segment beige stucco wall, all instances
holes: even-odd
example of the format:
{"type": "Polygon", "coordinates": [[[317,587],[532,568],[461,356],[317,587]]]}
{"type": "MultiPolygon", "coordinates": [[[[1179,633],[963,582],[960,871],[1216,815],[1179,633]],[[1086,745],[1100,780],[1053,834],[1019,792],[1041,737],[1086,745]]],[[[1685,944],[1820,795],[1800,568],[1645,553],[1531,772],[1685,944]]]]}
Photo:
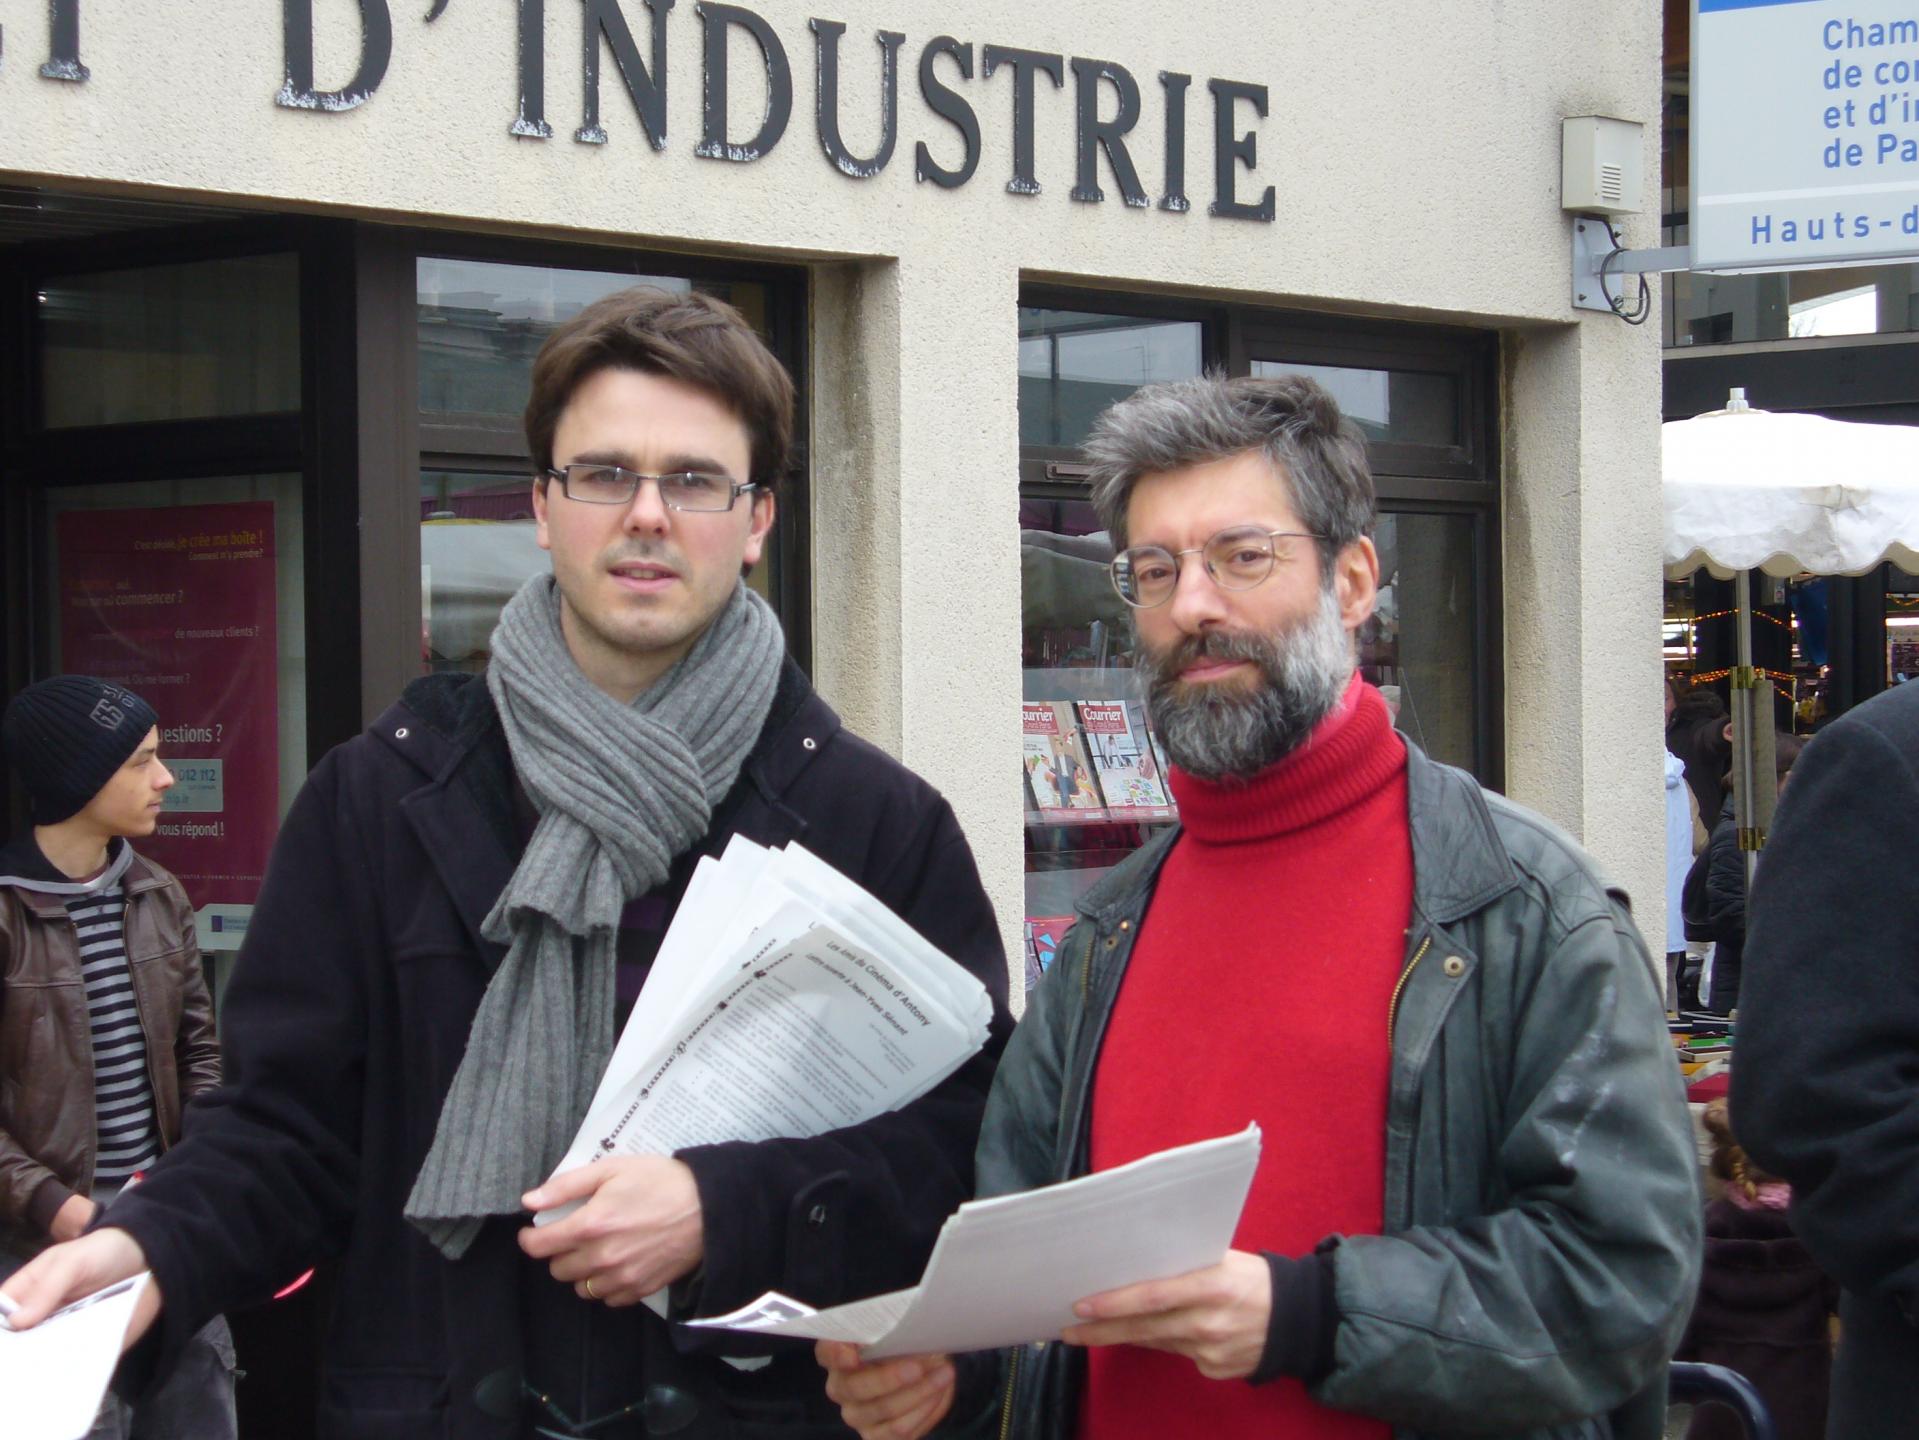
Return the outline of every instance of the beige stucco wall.
{"type": "MultiPolygon", "coordinates": [[[[47,0],[0,0],[0,182],[67,182],[263,205],[817,261],[813,283],[818,673],[852,722],[930,776],[953,797],[1012,939],[1021,909],[1020,813],[1011,801],[1018,671],[1016,296],[1021,278],[1079,281],[1310,309],[1359,309],[1503,329],[1510,790],[1579,833],[1638,897],[1649,933],[1660,926],[1656,332],[1568,308],[1568,225],[1557,204],[1560,117],[1599,111],[1646,122],[1649,176],[1658,114],[1658,10],[1625,0],[1465,6],[1314,0],[1206,5],[843,0],[843,131],[858,152],[878,136],[876,30],[902,30],[899,145],[880,176],[854,181],[829,166],[814,132],[814,46],[804,5],[760,0],[792,63],[795,108],[783,141],[751,165],[698,159],[701,27],[691,0],[670,12],[667,149],[651,150],[609,58],[602,68],[605,145],[579,144],[581,6],[547,0],[545,142],[509,137],[518,102],[514,7],[491,0],[456,0],[429,26],[424,0],[395,0],[393,62],[377,94],[337,115],[276,108],[282,65],[279,7],[246,0],[127,7],[81,0],[84,86],[46,81],[47,0]],[[1012,75],[959,82],[985,135],[978,174],[957,192],[913,181],[914,142],[954,164],[958,138],[920,99],[919,50],[936,33],[1122,63],[1140,80],[1145,109],[1130,148],[1148,192],[1159,195],[1162,69],[1189,75],[1185,215],[1126,208],[1103,164],[1104,205],[1073,203],[1073,79],[1036,95],[1038,196],[1010,195],[1012,75]],[[1260,165],[1241,192],[1278,187],[1275,224],[1212,219],[1211,76],[1266,84],[1272,109],[1257,127],[1260,165]]],[[[359,13],[352,0],[317,0],[317,84],[342,85],[356,64],[359,13]]],[[[734,35],[734,132],[754,130],[762,103],[753,44],[734,35]]],[[[629,0],[624,9],[646,54],[649,11],[629,0]]],[[[1657,243],[1645,220],[1628,237],[1657,243]]]]}

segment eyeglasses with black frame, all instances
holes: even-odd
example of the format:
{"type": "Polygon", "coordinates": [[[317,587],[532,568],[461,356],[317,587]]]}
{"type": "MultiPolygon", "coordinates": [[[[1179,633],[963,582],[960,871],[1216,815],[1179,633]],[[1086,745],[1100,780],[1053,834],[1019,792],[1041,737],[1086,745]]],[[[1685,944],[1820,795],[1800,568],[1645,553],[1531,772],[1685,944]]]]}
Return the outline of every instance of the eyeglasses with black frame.
{"type": "Polygon", "coordinates": [[[1250,525],[1230,527],[1215,534],[1204,545],[1176,551],[1152,545],[1132,547],[1114,557],[1108,566],[1114,588],[1123,602],[1136,609],[1155,608],[1170,599],[1176,590],[1182,556],[1200,554],[1208,576],[1223,590],[1252,590],[1266,580],[1274,570],[1280,552],[1275,542],[1292,539],[1318,541],[1321,537],[1305,532],[1269,531],[1250,525]]]}
{"type": "Polygon", "coordinates": [[[662,503],[669,508],[686,513],[718,513],[732,510],[741,494],[759,489],[757,482],[735,482],[725,475],[696,471],[682,471],[663,474],[650,474],[607,463],[574,463],[544,471],[545,478],[559,481],[567,498],[589,504],[630,505],[643,482],[653,480],[658,487],[662,503]]]}

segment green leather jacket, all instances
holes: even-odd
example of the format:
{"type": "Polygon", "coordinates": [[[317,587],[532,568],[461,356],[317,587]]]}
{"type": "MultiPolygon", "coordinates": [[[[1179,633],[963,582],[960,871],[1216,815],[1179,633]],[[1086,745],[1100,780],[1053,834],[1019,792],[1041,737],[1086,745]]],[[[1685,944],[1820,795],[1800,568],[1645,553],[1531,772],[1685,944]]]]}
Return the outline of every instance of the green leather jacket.
{"type": "MultiPolygon", "coordinates": [[[[1696,1150],[1658,993],[1626,899],[1563,832],[1410,746],[1408,783],[1415,894],[1404,969],[1387,1016],[1392,1045],[1383,1235],[1330,1238],[1339,1319],[1332,1371],[1311,1387],[1322,1403],[1390,1421],[1404,1437],[1482,1435],[1639,1440],[1661,1434],[1667,1366],[1695,1296],[1702,1245],[1696,1150]]],[[[1007,1049],[990,1097],[976,1161],[979,1195],[1025,1190],[1086,1172],[1091,1084],[1107,1020],[1172,833],[1130,858],[1080,902],[1078,919],[1007,1049]]],[[[1084,1353],[1054,1342],[964,1364],[955,1429],[1044,1440],[1072,1437],[1084,1353]]],[[[1205,972],[1191,976],[1195,1012],[1207,1004],[1205,972]]]]}

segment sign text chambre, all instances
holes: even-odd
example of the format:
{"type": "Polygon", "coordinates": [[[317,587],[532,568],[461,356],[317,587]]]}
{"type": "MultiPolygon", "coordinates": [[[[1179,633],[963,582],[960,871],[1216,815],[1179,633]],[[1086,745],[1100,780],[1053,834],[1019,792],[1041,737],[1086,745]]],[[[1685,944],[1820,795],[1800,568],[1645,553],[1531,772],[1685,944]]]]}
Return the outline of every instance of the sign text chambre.
{"type": "MultiPolygon", "coordinates": [[[[1125,205],[1179,213],[1191,209],[1186,193],[1187,117],[1192,75],[1164,70],[1156,75],[1163,160],[1156,202],[1142,183],[1127,143],[1147,111],[1139,79],[1119,63],[938,35],[910,50],[904,33],[878,30],[881,133],[870,153],[854,153],[840,127],[843,22],[812,17],[807,23],[814,63],[817,137],[826,159],[843,175],[859,182],[879,176],[893,160],[899,137],[900,68],[909,52],[931,124],[911,147],[915,179],[956,190],[972,180],[982,155],[981,113],[989,83],[1004,72],[1003,92],[1010,92],[1013,163],[1007,191],[1035,197],[1043,188],[1034,170],[1037,91],[1072,86],[1076,168],[1073,201],[1102,203],[1101,162],[1125,205]]],[[[601,122],[602,61],[607,55],[653,149],[667,147],[668,37],[678,0],[513,0],[519,98],[511,135],[540,142],[554,135],[547,113],[545,30],[549,6],[580,7],[581,122],[572,135],[577,143],[605,144],[609,137],[601,122]]],[[[769,154],[786,135],[793,105],[793,65],[778,30],[747,6],[697,0],[689,7],[701,33],[700,84],[703,116],[695,155],[722,162],[752,163],[769,154]],[[765,81],[766,109],[752,135],[731,133],[727,105],[729,81],[743,66],[757,66],[765,81]]],[[[314,0],[281,0],[285,72],[274,101],[284,107],[327,114],[352,110],[373,101],[393,58],[393,17],[389,0],[358,0],[361,45],[353,78],[339,89],[321,90],[315,81],[314,0]]],[[[1268,115],[1266,86],[1214,77],[1205,82],[1211,101],[1213,181],[1208,213],[1216,217],[1271,222],[1275,214],[1275,188],[1256,184],[1257,122],[1268,115]]],[[[51,0],[51,53],[38,73],[49,81],[84,83],[90,75],[81,55],[82,0],[51,0]]],[[[438,20],[455,0],[433,0],[425,24],[438,20]]]]}

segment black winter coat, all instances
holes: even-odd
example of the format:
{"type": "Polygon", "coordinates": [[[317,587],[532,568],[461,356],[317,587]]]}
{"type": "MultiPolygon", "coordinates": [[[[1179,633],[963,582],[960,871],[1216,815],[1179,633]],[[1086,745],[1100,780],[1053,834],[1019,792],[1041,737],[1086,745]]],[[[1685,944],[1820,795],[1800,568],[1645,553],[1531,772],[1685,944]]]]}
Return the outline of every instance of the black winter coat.
{"type": "MultiPolygon", "coordinates": [[[[222,1014],[227,1084],[189,1112],[184,1140],[113,1213],[143,1246],[166,1299],[159,1342],[163,1362],[211,1315],[257,1301],[316,1261],[335,1256],[336,1292],[324,1347],[320,1434],[362,1440],[519,1436],[521,1285],[556,1283],[528,1269],[509,1220],[491,1221],[460,1262],[446,1262],[401,1216],[501,947],[480,938],[480,925],[519,859],[509,753],[485,684],[433,676],[315,769],[286,818],[222,1014]]],[[[986,1051],[909,1109],[815,1139],[687,1150],[705,1208],[706,1255],[696,1291],[700,1313],[722,1313],[773,1287],[823,1306],[916,1282],[942,1220],[972,1193],[972,1149],[993,1070],[1009,1029],[1002,941],[969,850],[949,806],[930,786],[848,731],[789,661],[766,726],[702,846],[716,855],[734,833],[774,847],[795,839],[865,886],[990,987],[998,1019],[986,1051]]],[[[766,1368],[743,1373],[708,1353],[684,1354],[682,1336],[647,1314],[635,1387],[667,1385],[697,1400],[700,1420],[683,1437],[841,1435],[809,1349],[791,1345],[766,1368]]]]}
{"type": "Polygon", "coordinates": [[[1919,683],[1910,683],[1860,705],[1815,737],[1794,766],[1751,895],[1731,1110],[1741,1142],[1759,1164],[1793,1185],[1792,1226],[1821,1266],[1845,1288],[1833,1382],[1830,1440],[1912,1435],[1919,1412],[1919,1036],[1919,701],[1919,683]]]}

